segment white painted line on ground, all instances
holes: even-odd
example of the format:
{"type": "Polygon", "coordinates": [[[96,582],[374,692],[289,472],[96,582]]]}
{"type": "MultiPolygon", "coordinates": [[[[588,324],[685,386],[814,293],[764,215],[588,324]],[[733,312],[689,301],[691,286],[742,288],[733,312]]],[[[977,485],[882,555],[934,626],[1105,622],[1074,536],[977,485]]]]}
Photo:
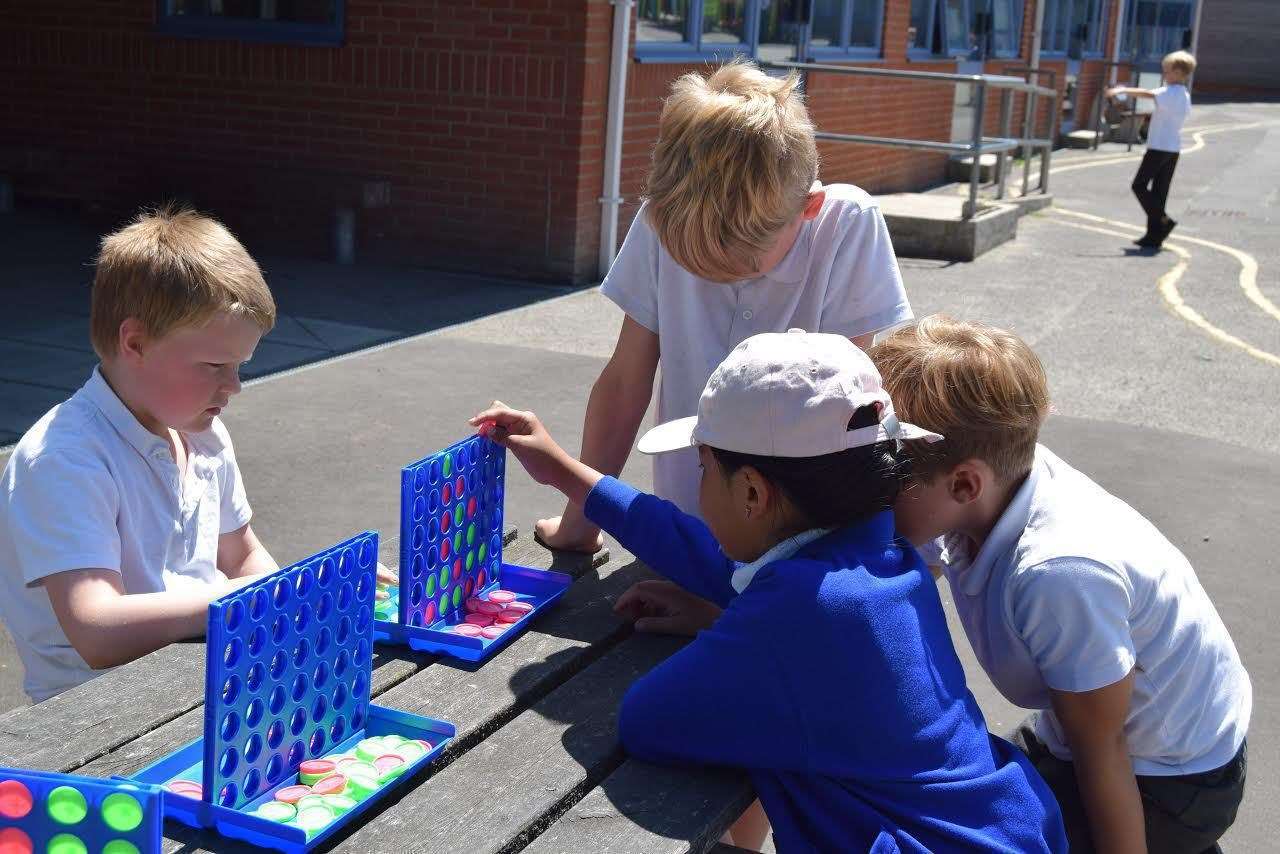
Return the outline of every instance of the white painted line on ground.
{"type": "MultiPolygon", "coordinates": [[[[1191,131],[1194,141],[1193,145],[1181,150],[1180,155],[1187,155],[1202,150],[1206,145],[1204,135],[1214,133],[1250,129],[1258,127],[1276,125],[1272,120],[1241,124],[1228,124],[1206,127],[1191,131]]],[[[1077,163],[1073,162],[1059,167],[1051,167],[1050,174],[1054,175],[1094,167],[1141,160],[1145,153],[1145,151],[1115,156],[1109,156],[1090,161],[1077,163]]]]}

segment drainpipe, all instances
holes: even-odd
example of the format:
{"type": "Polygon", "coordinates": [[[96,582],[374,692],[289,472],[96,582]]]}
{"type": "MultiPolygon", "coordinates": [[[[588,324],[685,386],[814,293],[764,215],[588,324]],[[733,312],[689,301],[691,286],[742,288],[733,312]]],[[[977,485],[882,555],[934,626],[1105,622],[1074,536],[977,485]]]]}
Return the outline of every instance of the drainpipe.
{"type": "MultiPolygon", "coordinates": [[[[1190,53],[1198,58],[1198,44],[1200,32],[1201,18],[1204,2],[1204,0],[1196,0],[1196,4],[1192,27],[1191,44],[1189,48],[1190,53]]],[[[1187,88],[1190,91],[1194,83],[1194,72],[1191,77],[1187,82],[1187,88]]]]}
{"type": "Polygon", "coordinates": [[[1117,0],[1118,8],[1116,18],[1116,24],[1113,36],[1113,42],[1110,59],[1111,64],[1108,75],[1108,87],[1116,85],[1118,72],[1118,66],[1114,63],[1118,63],[1121,47],[1123,31],[1126,13],[1126,0],[1117,0]]]}
{"type": "Polygon", "coordinates": [[[635,0],[609,0],[614,7],[604,160],[603,188],[601,197],[602,213],[599,255],[599,275],[603,278],[616,257],[618,213],[623,199],[620,194],[620,179],[625,107],[626,79],[629,54],[630,22],[635,0]]]}
{"type": "MultiPolygon", "coordinates": [[[[1047,0],[1037,0],[1033,33],[1033,39],[1029,61],[1030,68],[1038,70],[1040,66],[1044,12],[1047,0]]],[[[1038,86],[1040,77],[1034,76],[1034,81],[1038,86]]]]}

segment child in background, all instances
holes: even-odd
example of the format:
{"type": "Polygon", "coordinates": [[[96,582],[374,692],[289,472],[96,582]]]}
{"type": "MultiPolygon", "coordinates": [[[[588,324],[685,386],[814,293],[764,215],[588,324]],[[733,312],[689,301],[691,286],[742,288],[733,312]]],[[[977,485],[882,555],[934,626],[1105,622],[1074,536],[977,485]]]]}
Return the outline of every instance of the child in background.
{"type": "MultiPolygon", "coordinates": [[[[856,186],[818,183],[818,158],[814,130],[798,88],[799,77],[772,78],[748,62],[733,62],[709,75],[687,74],[676,81],[664,106],[644,202],[600,290],[626,313],[614,353],[590,392],[580,458],[598,471],[616,475],[621,471],[649,405],[659,362],[663,365],[656,415],[660,422],[695,414],[701,389],[713,370],[734,347],[752,335],[795,328],[841,334],[869,347],[873,334],[912,318],[884,219],[874,199],[856,186]]],[[[690,514],[698,514],[696,456],[688,450],[654,459],[654,491],[690,514]]],[[[534,534],[545,546],[595,552],[603,543],[598,531],[571,502],[560,517],[538,521],[534,534]]]]}
{"type": "Polygon", "coordinates": [[[1146,234],[1133,242],[1144,248],[1159,248],[1177,224],[1165,211],[1169,189],[1181,149],[1180,132],[1191,111],[1191,100],[1186,83],[1196,68],[1196,59],[1184,50],[1167,54],[1162,63],[1164,85],[1153,90],[1130,87],[1113,87],[1107,90],[1107,96],[1113,98],[1120,95],[1154,99],[1155,110],[1151,117],[1147,137],[1147,150],[1132,183],[1132,189],[1147,216],[1146,234]]]}
{"type": "Polygon", "coordinates": [[[1231,637],[1186,558],[1146,519],[1036,442],[1050,403],[1046,378],[1039,359],[1020,338],[1002,329],[932,317],[894,333],[871,350],[890,394],[904,416],[947,437],[936,444],[909,443],[913,480],[894,505],[901,533],[922,547],[941,537],[940,563],[974,653],[998,689],[1012,703],[1039,711],[1020,727],[1013,740],[1029,755],[1061,804],[1072,852],[1154,852],[1176,854],[1217,850],[1216,842],[1233,822],[1243,794],[1252,687],[1231,637]]]}
{"type": "Polygon", "coordinates": [[[844,336],[795,332],[754,335],[733,350],[706,383],[696,416],[657,426],[638,445],[646,454],[692,449],[700,461],[700,505],[705,522],[575,460],[556,444],[534,416],[496,403],[471,421],[513,453],[536,481],[553,486],[654,570],[725,609],[713,625],[631,687],[620,710],[619,735],[628,753],[650,761],[729,765],[748,769],[781,851],[1066,851],[1058,805],[1028,762],[1013,746],[989,734],[952,645],[936,587],[914,549],[896,535],[891,505],[905,476],[896,448],[900,440],[942,438],[898,421],[869,358],[844,336]]]}
{"type": "Polygon", "coordinates": [[[0,480],[0,612],[15,641],[25,668],[24,689],[35,703],[91,679],[99,671],[136,659],[177,640],[203,635],[209,601],[277,566],[250,526],[251,512],[228,432],[218,416],[241,387],[238,372],[275,320],[275,304],[255,261],[220,223],[188,210],[163,210],[139,216],[131,225],[104,238],[96,266],[91,299],[91,339],[101,362],[83,387],[31,427],[16,446],[0,480]]]}

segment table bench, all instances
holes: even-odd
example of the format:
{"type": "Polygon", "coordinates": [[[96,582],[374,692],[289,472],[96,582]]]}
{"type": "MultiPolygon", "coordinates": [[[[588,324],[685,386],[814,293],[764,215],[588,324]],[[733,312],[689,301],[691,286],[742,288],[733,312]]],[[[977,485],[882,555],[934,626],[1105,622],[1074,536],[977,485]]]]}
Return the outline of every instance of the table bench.
{"type": "MultiPolygon", "coordinates": [[[[443,663],[433,656],[380,645],[375,648],[371,690],[377,704],[454,722],[458,733],[448,752],[331,845],[328,850],[358,852],[610,852],[734,851],[717,843],[725,829],[754,798],[748,778],[735,771],[666,768],[626,758],[616,741],[616,716],[622,696],[634,680],[681,647],[682,639],[638,634],[611,613],[614,599],[633,583],[653,575],[632,557],[554,555],[508,530],[507,562],[568,572],[576,579],[561,602],[493,659],[474,671],[443,663]]],[[[0,764],[97,776],[128,775],[202,734],[205,644],[193,642],[172,645],[43,703],[0,715],[0,764]]],[[[248,851],[250,846],[167,822],[165,852],[248,851]]]]}

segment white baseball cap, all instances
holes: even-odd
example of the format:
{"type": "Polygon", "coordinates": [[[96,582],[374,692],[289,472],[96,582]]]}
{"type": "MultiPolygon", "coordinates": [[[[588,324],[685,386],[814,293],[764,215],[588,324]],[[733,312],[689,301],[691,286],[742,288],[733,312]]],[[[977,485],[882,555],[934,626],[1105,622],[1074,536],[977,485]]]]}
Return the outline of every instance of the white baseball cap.
{"type": "Polygon", "coordinates": [[[644,454],[659,454],[703,444],[723,450],[762,456],[793,458],[814,457],[891,440],[941,441],[943,436],[897,420],[878,371],[868,356],[846,337],[794,329],[784,333],[766,333],[751,337],[736,347],[714,371],[703,390],[696,416],[672,421],[652,428],[641,439],[636,448],[644,454]],[[879,405],[879,424],[850,430],[849,424],[856,410],[866,405],[879,405]]]}

